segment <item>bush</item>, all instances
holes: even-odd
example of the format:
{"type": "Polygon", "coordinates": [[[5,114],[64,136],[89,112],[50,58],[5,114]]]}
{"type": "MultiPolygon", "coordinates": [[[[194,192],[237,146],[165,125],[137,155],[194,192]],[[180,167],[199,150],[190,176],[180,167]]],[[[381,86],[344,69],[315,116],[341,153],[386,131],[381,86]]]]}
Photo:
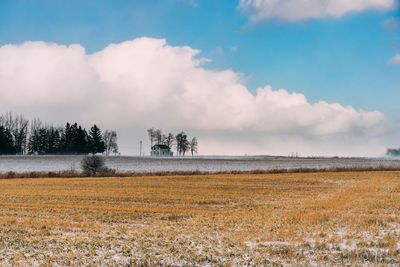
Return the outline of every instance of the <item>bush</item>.
{"type": "Polygon", "coordinates": [[[90,155],[92,156],[87,156],[82,159],[81,163],[81,167],[83,171],[86,175],[94,175],[107,169],[105,166],[105,162],[104,158],[94,155],[90,155]]]}

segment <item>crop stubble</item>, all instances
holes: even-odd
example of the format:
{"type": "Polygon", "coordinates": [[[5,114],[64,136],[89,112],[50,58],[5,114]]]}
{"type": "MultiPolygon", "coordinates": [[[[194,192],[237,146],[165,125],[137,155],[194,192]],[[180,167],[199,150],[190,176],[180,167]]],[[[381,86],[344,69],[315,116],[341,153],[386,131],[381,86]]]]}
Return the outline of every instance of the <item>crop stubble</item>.
{"type": "Polygon", "coordinates": [[[167,265],[208,264],[226,265],[261,264],[281,265],[290,264],[400,264],[400,172],[339,172],[276,174],[230,174],[187,176],[167,176],[120,178],[22,179],[0,180],[0,264],[18,265],[37,264],[78,265],[87,264],[118,265],[163,264],[167,265]]]}

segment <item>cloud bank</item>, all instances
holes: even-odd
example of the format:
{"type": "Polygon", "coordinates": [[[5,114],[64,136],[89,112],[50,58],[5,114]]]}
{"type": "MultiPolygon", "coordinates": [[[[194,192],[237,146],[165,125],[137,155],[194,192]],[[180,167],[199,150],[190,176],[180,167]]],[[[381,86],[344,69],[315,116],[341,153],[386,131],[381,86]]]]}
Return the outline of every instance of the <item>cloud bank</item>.
{"type": "MultiPolygon", "coordinates": [[[[126,135],[136,129],[155,126],[166,129],[184,129],[224,139],[220,133],[243,135],[284,135],[303,136],[309,139],[356,133],[368,133],[385,119],[381,112],[358,110],[350,106],[321,101],[316,103],[310,103],[303,94],[291,93],[284,89],[274,90],[269,86],[259,88],[254,95],[240,81],[240,76],[231,70],[221,71],[208,70],[203,65],[208,59],[198,58],[199,51],[186,46],[169,46],[164,39],[139,38],[131,41],[110,45],[95,54],[87,54],[82,46],[76,44],[68,46],[42,42],[26,42],[20,45],[7,45],[0,47],[0,112],[16,111],[31,115],[40,116],[55,122],[78,120],[85,123],[95,122],[125,131],[126,135]]],[[[204,149],[210,153],[220,153],[216,151],[204,149]]]]}
{"type": "Polygon", "coordinates": [[[393,9],[397,4],[396,0],[300,0],[240,0],[239,8],[254,21],[258,21],[266,19],[270,19],[274,18],[291,21],[300,21],[310,19],[314,19],[335,17],[337,18],[353,12],[361,12],[371,10],[386,10],[393,9]]]}

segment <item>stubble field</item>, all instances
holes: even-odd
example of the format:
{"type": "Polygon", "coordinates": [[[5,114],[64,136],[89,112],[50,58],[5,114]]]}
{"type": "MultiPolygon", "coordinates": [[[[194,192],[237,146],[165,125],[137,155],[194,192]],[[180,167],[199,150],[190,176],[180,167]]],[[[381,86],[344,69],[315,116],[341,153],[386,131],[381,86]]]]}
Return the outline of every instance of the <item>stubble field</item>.
{"type": "Polygon", "coordinates": [[[161,264],[166,265],[297,265],[309,264],[326,265],[343,264],[400,265],[400,172],[320,172],[322,173],[214,175],[117,178],[38,179],[0,179],[0,265],[141,265],[161,264]]]}

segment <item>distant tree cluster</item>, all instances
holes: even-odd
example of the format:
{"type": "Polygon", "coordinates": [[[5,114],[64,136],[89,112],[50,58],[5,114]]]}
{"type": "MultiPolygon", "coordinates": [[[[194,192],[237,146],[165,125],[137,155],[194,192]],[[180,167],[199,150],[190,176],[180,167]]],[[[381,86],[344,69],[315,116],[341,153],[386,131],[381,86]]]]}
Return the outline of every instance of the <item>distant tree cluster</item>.
{"type": "Polygon", "coordinates": [[[86,129],[76,123],[66,123],[65,127],[56,127],[52,125],[45,124],[39,119],[35,119],[30,122],[21,115],[17,116],[13,116],[10,112],[4,115],[0,115],[0,155],[25,154],[37,154],[41,155],[52,154],[90,154],[104,153],[108,155],[112,153],[118,154],[117,135],[115,131],[105,131],[103,135],[101,131],[95,124],[87,133],[86,129]]]}
{"type": "Polygon", "coordinates": [[[29,121],[21,115],[17,116],[13,116],[11,113],[7,113],[4,115],[0,115],[0,154],[24,154],[27,144],[28,129],[29,121]]]}
{"type": "Polygon", "coordinates": [[[185,156],[186,153],[190,151],[192,156],[198,152],[198,142],[196,137],[189,139],[185,132],[183,131],[175,135],[171,133],[163,134],[160,129],[151,128],[147,130],[151,145],[152,148],[154,144],[155,145],[166,145],[171,148],[175,147],[178,156],[185,156]]]}
{"type": "Polygon", "coordinates": [[[99,128],[95,124],[88,132],[81,126],[76,123],[73,124],[67,123],[64,128],[59,128],[52,126],[43,125],[39,120],[34,120],[31,126],[31,130],[28,142],[28,154],[38,154],[42,155],[47,154],[87,154],[91,153],[93,154],[102,153],[106,151],[105,143],[99,128]]]}
{"type": "Polygon", "coordinates": [[[400,157],[400,148],[398,149],[388,149],[386,154],[389,156],[398,157],[400,157]]]}

